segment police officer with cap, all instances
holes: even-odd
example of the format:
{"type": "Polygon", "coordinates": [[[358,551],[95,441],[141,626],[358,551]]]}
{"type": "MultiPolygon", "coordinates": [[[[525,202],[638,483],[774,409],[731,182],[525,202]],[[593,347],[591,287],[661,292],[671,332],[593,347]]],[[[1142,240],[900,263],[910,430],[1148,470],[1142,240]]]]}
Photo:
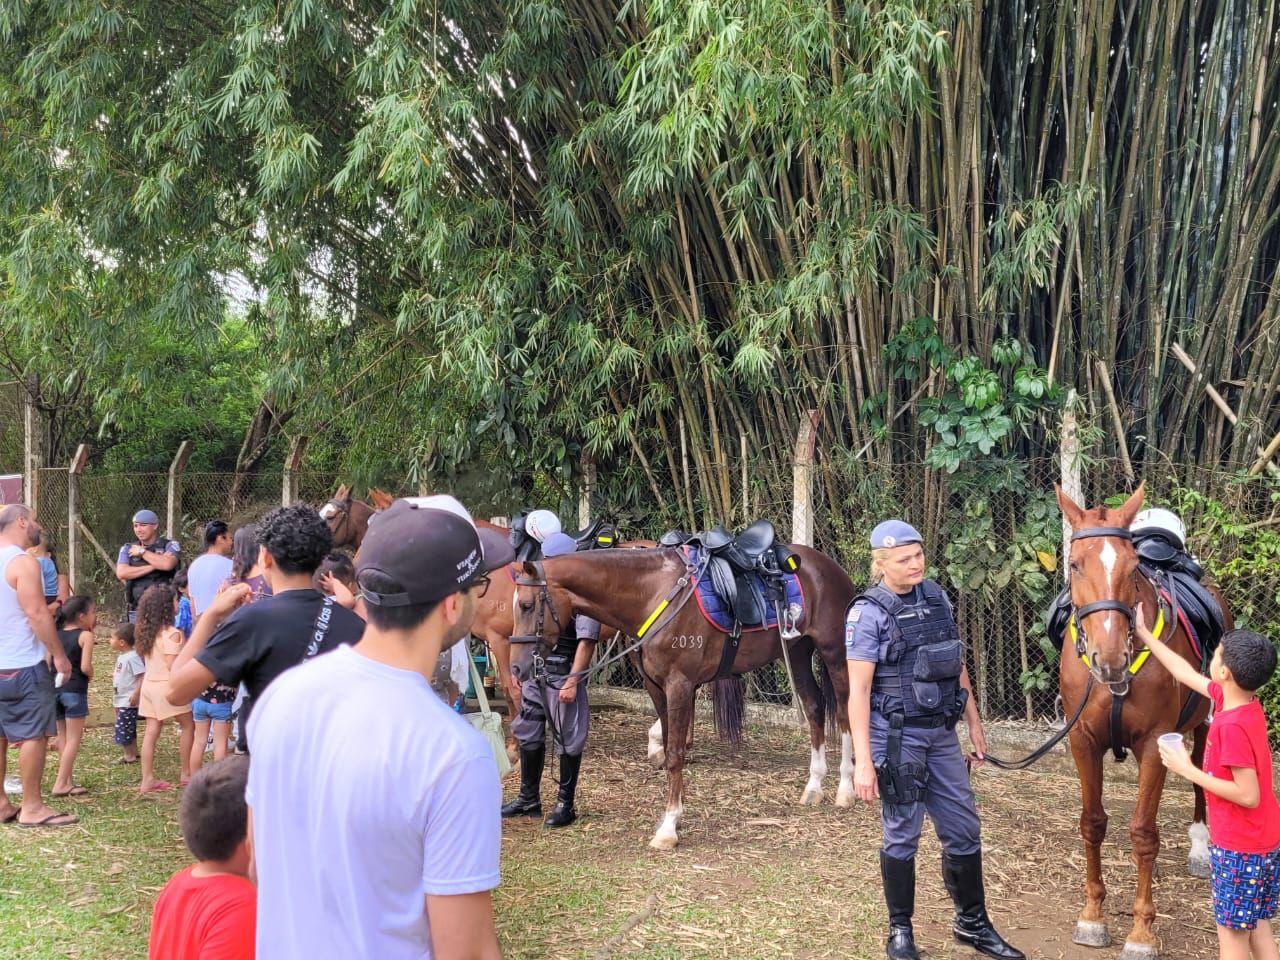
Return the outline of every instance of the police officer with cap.
{"type": "Polygon", "coordinates": [[[1006,942],[994,928],[986,911],[979,821],[966,761],[953,727],[963,715],[974,747],[967,760],[980,764],[987,749],[950,603],[942,587],[924,577],[925,560],[921,534],[902,520],[889,520],[877,525],[871,534],[873,586],[853,601],[846,617],[846,648],[851,683],[850,711],[855,758],[855,791],[868,804],[879,795],[882,805],[881,875],[890,920],[886,951],[890,960],[918,960],[913,933],[917,846],[926,812],[932,821],[942,846],[943,877],[956,909],[953,931],[956,939],[997,960],[1023,960],[1024,954],[1006,942]]]}
{"type": "MultiPolygon", "coordinates": [[[[576,820],[575,797],[581,762],[589,727],[589,708],[584,674],[593,656],[601,625],[590,617],[575,615],[563,622],[561,635],[554,649],[545,659],[546,678],[540,682],[537,678],[526,679],[521,686],[521,710],[511,723],[512,732],[519,744],[521,783],[519,795],[502,808],[502,817],[541,815],[540,785],[545,761],[545,735],[550,716],[555,752],[560,755],[560,779],[557,805],[543,823],[550,827],[565,827],[576,820]]],[[[553,532],[542,541],[543,557],[550,558],[575,552],[577,543],[563,532],[553,532]]]]}
{"type": "Polygon", "coordinates": [[[151,585],[171,583],[179,563],[180,546],[177,542],[158,535],[159,518],[153,510],[141,509],[132,518],[135,539],[124,544],[119,551],[116,568],[117,578],[125,585],[128,622],[134,622],[138,603],[142,595],[151,585]]]}

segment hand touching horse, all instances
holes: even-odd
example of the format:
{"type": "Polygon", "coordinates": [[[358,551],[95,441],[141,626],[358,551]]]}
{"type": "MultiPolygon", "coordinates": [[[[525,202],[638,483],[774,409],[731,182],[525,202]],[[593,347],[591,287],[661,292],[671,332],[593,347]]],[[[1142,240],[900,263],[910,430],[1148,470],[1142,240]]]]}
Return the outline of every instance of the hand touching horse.
{"type": "MultiPolygon", "coordinates": [[[[1124,748],[1132,749],[1140,766],[1138,796],[1130,824],[1131,851],[1138,870],[1132,925],[1121,960],[1153,960],[1157,957],[1152,890],[1153,869],[1160,843],[1156,817],[1166,773],[1156,745],[1160,733],[1194,731],[1193,761],[1199,766],[1204,748],[1208,702],[1180,687],[1166,669],[1135,646],[1134,608],[1139,602],[1156,622],[1153,632],[1198,669],[1202,666],[1184,626],[1140,567],[1129,528],[1143,501],[1142,486],[1121,507],[1084,510],[1058,488],[1058,500],[1071,532],[1069,567],[1075,649],[1064,641],[1060,670],[1060,687],[1064,711],[1071,715],[1084,698],[1087,704],[1069,739],[1081,786],[1082,804],[1080,827],[1086,854],[1085,905],[1075,929],[1074,942],[1099,948],[1111,943],[1102,902],[1106,894],[1101,869],[1101,846],[1108,822],[1102,803],[1103,755],[1110,748],[1120,757],[1124,748]]],[[[1207,877],[1208,857],[1204,794],[1197,786],[1192,837],[1192,871],[1207,877]]],[[[1231,616],[1219,597],[1229,629],[1231,616]]]]}

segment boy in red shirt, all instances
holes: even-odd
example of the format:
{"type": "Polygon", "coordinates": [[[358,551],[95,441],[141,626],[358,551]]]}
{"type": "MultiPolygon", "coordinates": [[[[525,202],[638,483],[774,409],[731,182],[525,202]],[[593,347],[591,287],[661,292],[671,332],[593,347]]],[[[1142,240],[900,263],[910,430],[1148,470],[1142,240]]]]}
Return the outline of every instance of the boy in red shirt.
{"type": "Polygon", "coordinates": [[[201,768],[192,778],[180,803],[179,820],[184,839],[198,863],[174,875],[162,890],[154,907],[148,960],[253,960],[255,943],[256,890],[251,878],[252,860],[245,799],[249,762],[248,756],[233,756],[201,768]]]}
{"type": "Polygon", "coordinates": [[[1236,960],[1280,958],[1270,925],[1280,892],[1280,813],[1273,788],[1271,759],[1265,715],[1254,693],[1273,675],[1278,660],[1274,644],[1266,637],[1244,629],[1226,632],[1212,659],[1208,678],[1150,634],[1140,603],[1136,611],[1135,633],[1179,683],[1211,699],[1214,710],[1201,769],[1196,768],[1183,745],[1159,747],[1164,766],[1205,789],[1209,820],[1213,902],[1221,959],[1236,960]]]}

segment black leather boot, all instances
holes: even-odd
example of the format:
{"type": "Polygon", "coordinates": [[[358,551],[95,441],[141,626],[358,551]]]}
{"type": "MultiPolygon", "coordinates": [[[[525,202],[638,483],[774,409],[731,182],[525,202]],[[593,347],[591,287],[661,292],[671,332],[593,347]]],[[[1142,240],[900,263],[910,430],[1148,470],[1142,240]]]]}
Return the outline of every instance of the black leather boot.
{"type": "Polygon", "coordinates": [[[521,745],[519,752],[520,756],[521,784],[518,796],[500,809],[503,818],[518,816],[540,816],[542,812],[540,797],[540,787],[545,761],[545,744],[539,744],[535,747],[526,747],[521,745]]]}
{"type": "Polygon", "coordinates": [[[560,756],[560,784],[557,804],[544,822],[547,827],[561,827],[568,826],[576,820],[575,795],[582,757],[582,754],[574,756],[564,755],[560,756]]]}
{"type": "Polygon", "coordinates": [[[881,850],[880,857],[882,883],[889,914],[889,933],[885,949],[889,960],[920,960],[914,940],[912,924],[915,895],[915,859],[903,860],[896,859],[881,850]]]}
{"type": "Polygon", "coordinates": [[[986,911],[984,886],[982,872],[982,855],[980,850],[972,854],[960,856],[942,853],[944,882],[955,904],[956,914],[953,929],[956,940],[969,945],[984,955],[1001,960],[1025,960],[1025,955],[1003,939],[995,929],[986,911]]]}

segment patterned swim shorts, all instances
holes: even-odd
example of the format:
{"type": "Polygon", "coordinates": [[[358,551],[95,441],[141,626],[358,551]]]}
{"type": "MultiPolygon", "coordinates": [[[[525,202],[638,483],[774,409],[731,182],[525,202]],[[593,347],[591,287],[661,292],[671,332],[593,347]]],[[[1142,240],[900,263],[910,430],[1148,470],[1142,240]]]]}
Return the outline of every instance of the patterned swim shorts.
{"type": "Polygon", "coordinates": [[[137,739],[138,709],[134,707],[117,707],[114,731],[114,743],[123,746],[135,743],[137,739]]]}
{"type": "Polygon", "coordinates": [[[1254,930],[1259,920],[1269,919],[1275,915],[1280,887],[1280,851],[1264,854],[1241,853],[1227,850],[1211,845],[1212,896],[1216,924],[1227,928],[1239,930],[1254,930]]]}

